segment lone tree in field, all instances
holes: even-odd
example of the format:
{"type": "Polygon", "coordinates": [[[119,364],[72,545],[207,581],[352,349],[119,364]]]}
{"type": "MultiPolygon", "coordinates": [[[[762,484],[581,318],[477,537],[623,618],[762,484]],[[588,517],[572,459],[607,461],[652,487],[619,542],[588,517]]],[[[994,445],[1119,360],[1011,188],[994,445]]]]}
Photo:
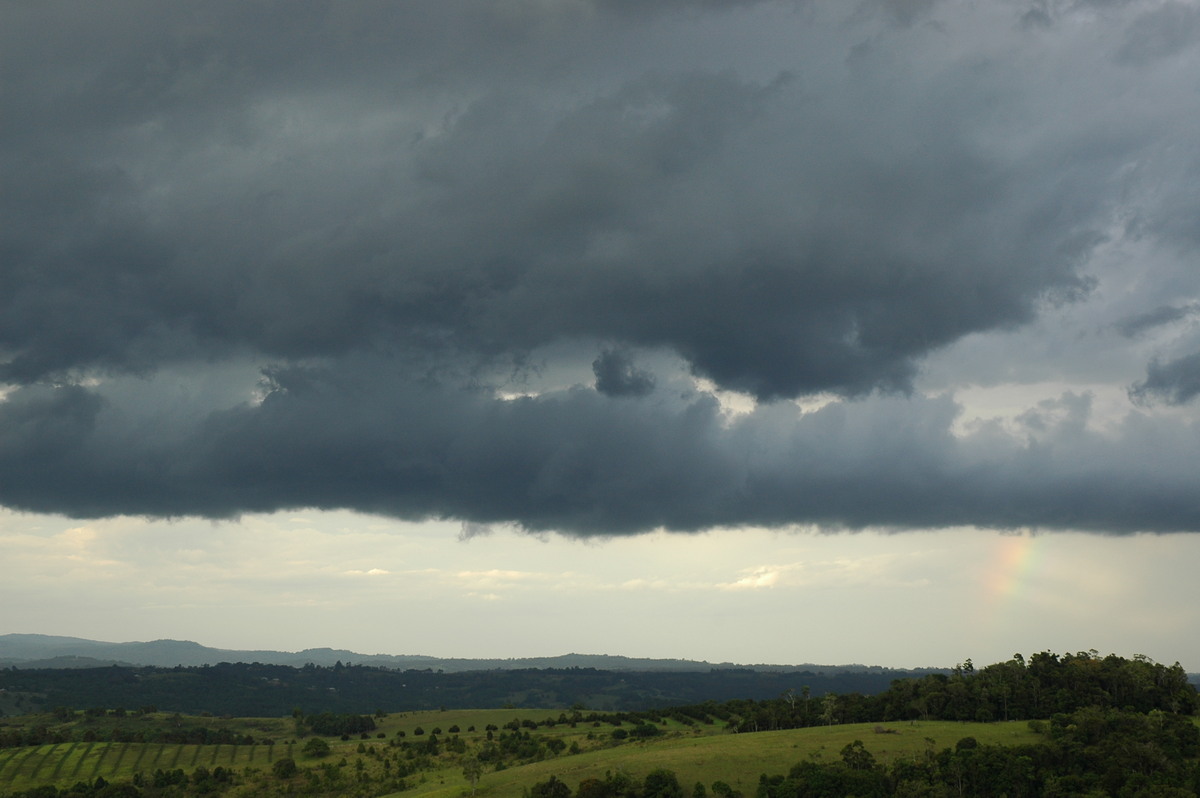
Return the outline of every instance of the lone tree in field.
{"type": "Polygon", "coordinates": [[[463,775],[471,785],[471,794],[474,795],[477,784],[480,779],[483,772],[483,767],[481,762],[475,757],[470,757],[463,762],[463,775]]]}

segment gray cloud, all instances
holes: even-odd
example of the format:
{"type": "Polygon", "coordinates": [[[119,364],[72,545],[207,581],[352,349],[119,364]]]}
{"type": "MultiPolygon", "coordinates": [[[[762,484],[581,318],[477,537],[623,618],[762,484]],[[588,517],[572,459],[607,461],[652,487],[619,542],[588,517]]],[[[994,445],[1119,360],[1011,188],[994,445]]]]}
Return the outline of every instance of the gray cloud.
{"type": "Polygon", "coordinates": [[[1125,33],[1125,39],[1117,54],[1118,61],[1134,64],[1143,64],[1176,55],[1200,41],[1200,10],[1191,4],[1170,2],[1144,13],[1131,23],[1125,33]]]}
{"type": "MultiPolygon", "coordinates": [[[[1015,438],[998,437],[994,453],[950,434],[954,403],[922,399],[915,390],[925,359],[967,340],[1012,330],[1097,292],[1096,260],[1124,244],[1186,256],[1195,245],[1196,116],[1189,88],[1159,79],[1172,60],[1195,57],[1186,37],[1162,38],[1166,11],[1115,3],[1088,17],[1109,49],[1019,21],[1028,3],[975,7],[922,0],[873,1],[849,10],[823,3],[581,0],[558,3],[213,3],[198,11],[127,0],[99,11],[49,2],[10,8],[0,32],[1,99],[8,119],[0,138],[0,381],[12,387],[0,410],[0,503],[74,514],[226,515],[286,507],[321,506],[589,534],[744,523],[1085,525],[1106,530],[1195,528],[1172,489],[1065,462],[1015,438]],[[250,362],[268,369],[261,405],[214,390],[171,413],[168,374],[218,384],[250,362]],[[733,422],[685,379],[635,367],[651,354],[678,359],[687,373],[760,400],[755,414],[733,422]],[[549,384],[503,402],[504,380],[536,382],[539,352],[572,351],[571,382],[583,383],[590,362],[596,389],[549,384]],[[860,400],[801,417],[788,399],[820,393],[860,400]]],[[[1122,312],[1127,337],[1163,326],[1196,287],[1180,276],[1174,300],[1139,293],[1122,312]]],[[[1138,462],[1088,433],[1073,437],[1034,413],[1022,422],[1057,451],[1097,448],[1115,464],[1138,462]]],[[[1137,394],[1183,400],[1175,362],[1153,366],[1137,394]]],[[[1035,5],[1048,21],[1085,6],[1035,5]]],[[[1136,451],[1142,434],[1131,427],[1122,445],[1136,451]]]]}
{"type": "Polygon", "coordinates": [[[644,396],[653,392],[656,382],[653,374],[635,367],[627,353],[605,349],[593,363],[593,371],[596,377],[595,387],[600,393],[612,396],[644,396]]]}
{"type": "Polygon", "coordinates": [[[970,523],[1001,527],[1080,528],[1113,532],[1197,530],[1197,433],[1186,426],[1153,424],[1133,414],[1109,435],[1090,429],[1091,399],[1080,394],[1042,403],[1008,430],[987,424],[963,436],[950,431],[961,409],[949,399],[890,398],[833,404],[801,417],[773,404],[731,421],[706,394],[610,398],[582,386],[504,402],[485,392],[379,376],[387,370],[378,364],[353,374],[311,369],[278,374],[267,400],[212,415],[174,444],[144,434],[126,411],[81,388],[23,389],[0,409],[0,500],[12,507],[85,515],[132,514],[225,516],[297,507],[346,508],[410,519],[459,518],[470,535],[490,524],[515,522],[527,528],[581,535],[622,534],[657,528],[692,530],[735,524],[787,525],[801,519],[835,528],[944,526],[970,523]]]}
{"type": "Polygon", "coordinates": [[[1183,306],[1164,305],[1123,319],[1114,326],[1123,336],[1131,338],[1163,326],[1185,319],[1194,315],[1200,310],[1200,305],[1191,304],[1183,306]]]}
{"type": "Polygon", "coordinates": [[[1131,388],[1131,397],[1142,402],[1157,399],[1176,405],[1189,402],[1200,393],[1200,353],[1194,353],[1164,362],[1158,359],[1152,360],[1147,369],[1146,378],[1131,388]]]}
{"type": "Polygon", "coordinates": [[[869,0],[863,5],[868,8],[873,7],[883,12],[896,24],[900,26],[908,26],[925,17],[931,12],[939,0],[869,0]]]}
{"type": "MultiPolygon", "coordinates": [[[[1068,205],[1024,163],[1001,163],[952,118],[978,111],[967,87],[929,85],[940,93],[936,115],[906,99],[885,100],[870,81],[832,86],[816,95],[781,76],[760,84],[726,71],[650,72],[579,95],[544,77],[551,103],[491,74],[486,56],[512,55],[514,70],[537,69],[542,32],[524,10],[523,40],[483,46],[469,84],[431,100],[417,65],[369,46],[353,59],[336,34],[377,24],[405,41],[414,27],[442,31],[460,16],[417,4],[406,19],[307,12],[251,40],[244,12],[219,6],[200,29],[151,13],[146,36],[179,30],[186,40],[159,68],[152,47],[141,57],[136,34],[112,55],[88,50],[75,69],[93,76],[48,98],[15,89],[28,140],[15,142],[6,182],[43,199],[20,213],[29,223],[9,231],[13,256],[0,343],[11,355],[0,376],[15,383],[57,378],[85,368],[147,369],[160,362],[250,348],[275,358],[339,355],[361,349],[450,347],[463,356],[491,358],[577,335],[677,350],[704,376],[762,397],[907,388],[917,358],[968,333],[1027,320],[1039,296],[1078,284],[1076,242],[1105,210],[1077,185],[1068,205]],[[39,170],[20,152],[45,146],[32,130],[56,130],[39,170]],[[857,103],[876,103],[873,129],[860,126],[857,103]],[[1055,203],[1056,223],[1042,224],[1047,203],[1055,203]]],[[[75,31],[38,31],[62,40],[75,31]]]]}
{"type": "Polygon", "coordinates": [[[1036,1],[1021,15],[1019,23],[1022,28],[1027,29],[1049,28],[1053,23],[1053,19],[1049,10],[1044,0],[1036,1]]]}

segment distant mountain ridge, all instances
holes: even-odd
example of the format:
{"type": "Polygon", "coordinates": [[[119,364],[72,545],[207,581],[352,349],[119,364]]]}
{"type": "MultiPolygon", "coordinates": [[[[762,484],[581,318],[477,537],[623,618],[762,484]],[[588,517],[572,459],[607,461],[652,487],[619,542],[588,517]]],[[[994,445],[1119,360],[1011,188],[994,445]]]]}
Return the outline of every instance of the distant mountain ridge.
{"type": "MultiPolygon", "coordinates": [[[[447,673],[486,670],[542,669],[574,667],[613,671],[651,671],[680,672],[740,668],[760,671],[819,670],[827,673],[900,670],[859,664],[835,666],[808,664],[786,665],[717,663],[679,659],[635,658],[615,655],[569,654],[551,657],[492,659],[444,658],[420,655],[367,654],[331,648],[311,648],[296,652],[265,650],[233,650],[208,647],[195,642],[165,639],[145,642],[104,642],[72,637],[32,634],[0,634],[0,667],[35,668],[76,668],[112,665],[169,667],[214,665],[221,662],[252,662],[299,667],[309,664],[331,666],[339,662],[405,670],[441,670],[447,673]]],[[[940,667],[904,671],[944,671],[940,667]]]]}

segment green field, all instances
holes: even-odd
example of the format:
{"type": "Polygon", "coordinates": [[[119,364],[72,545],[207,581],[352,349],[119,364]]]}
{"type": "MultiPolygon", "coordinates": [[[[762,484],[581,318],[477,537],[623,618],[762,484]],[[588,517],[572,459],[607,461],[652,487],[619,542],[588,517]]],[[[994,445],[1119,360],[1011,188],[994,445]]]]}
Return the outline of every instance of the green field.
{"type": "MultiPolygon", "coordinates": [[[[743,793],[752,794],[760,774],[786,774],[794,763],[812,758],[827,762],[839,760],[841,748],[857,739],[881,762],[922,754],[930,744],[925,739],[932,738],[934,750],[953,746],[960,738],[972,736],[981,743],[1011,745],[1037,742],[1040,738],[1023,722],[996,723],[925,722],[895,726],[895,734],[876,734],[876,724],[858,724],[780,731],[731,734],[715,729],[702,734],[676,729],[676,735],[558,758],[483,775],[475,794],[483,798],[521,796],[524,788],[555,775],[574,789],[582,779],[604,777],[607,772],[625,772],[638,779],[658,768],[673,770],[686,788],[699,781],[707,786],[722,780],[743,793]]],[[[460,770],[448,769],[401,795],[428,798],[457,798],[470,790],[460,770]]]]}
{"type": "MultiPolygon", "coordinates": [[[[487,768],[476,790],[478,796],[519,796],[527,786],[554,775],[574,786],[584,779],[622,771],[638,779],[657,768],[673,769],[685,785],[723,781],[742,791],[752,788],[760,773],[783,773],[800,760],[837,761],[842,747],[858,738],[882,762],[952,745],[960,738],[971,735],[983,743],[1011,744],[1033,742],[1038,738],[1022,722],[981,724],[934,722],[896,725],[893,733],[877,733],[875,724],[845,725],[784,731],[730,734],[717,725],[688,727],[668,721],[660,726],[664,734],[646,741],[613,743],[610,725],[561,724],[531,732],[538,737],[555,737],[577,745],[582,751],[496,771],[487,768]]],[[[64,786],[101,777],[110,782],[130,780],[136,774],[179,768],[188,773],[199,767],[269,771],[275,759],[292,756],[304,768],[320,764],[300,755],[301,741],[281,733],[293,728],[290,719],[240,719],[223,721],[227,728],[269,729],[277,735],[275,745],[195,745],[152,743],[71,742],[0,750],[0,793],[19,791],[45,784],[64,786]]],[[[470,752],[485,741],[487,724],[501,726],[517,718],[539,721],[559,716],[553,711],[482,710],[399,713],[383,718],[369,740],[328,738],[333,753],[322,762],[342,762],[372,774],[380,770],[380,758],[360,755],[359,744],[387,752],[389,740],[422,741],[439,728],[444,741],[456,725],[470,752]]],[[[462,774],[461,756],[445,755],[436,758],[430,768],[408,778],[412,788],[401,794],[420,796],[459,796],[470,790],[462,774]]]]}
{"type": "MultiPolygon", "coordinates": [[[[385,770],[404,760],[397,742],[424,743],[436,731],[443,742],[457,734],[467,749],[465,754],[444,752],[427,760],[422,769],[406,778],[410,788],[397,794],[425,798],[459,798],[470,791],[462,772],[462,760],[485,745],[488,723],[501,728],[510,721],[558,719],[560,711],[506,710],[397,712],[379,720],[376,732],[345,741],[330,737],[331,755],[320,760],[303,756],[293,719],[243,719],[187,718],[188,723],[252,734],[259,742],[253,745],[203,745],[156,743],[65,742],[34,747],[0,749],[0,795],[48,784],[64,787],[101,777],[110,782],[131,780],[135,775],[180,769],[189,774],[200,767],[233,769],[241,776],[270,773],[274,760],[293,757],[302,769],[341,769],[341,773],[383,785],[385,770]]],[[[687,726],[671,721],[658,724],[661,734],[643,741],[613,741],[611,724],[578,723],[573,729],[567,722],[530,731],[533,738],[557,738],[578,750],[499,770],[487,766],[475,793],[482,798],[520,796],[526,788],[553,775],[574,787],[585,778],[604,778],[606,773],[626,773],[638,780],[659,767],[675,771],[683,785],[722,781],[750,795],[760,774],[786,773],[799,760],[838,761],[842,747],[859,739],[880,763],[952,746],[960,739],[971,735],[981,743],[1012,744],[1037,742],[1038,738],[1024,722],[990,723],[926,722],[895,724],[889,733],[880,733],[875,724],[839,725],[795,730],[732,734],[719,724],[687,726]]]]}

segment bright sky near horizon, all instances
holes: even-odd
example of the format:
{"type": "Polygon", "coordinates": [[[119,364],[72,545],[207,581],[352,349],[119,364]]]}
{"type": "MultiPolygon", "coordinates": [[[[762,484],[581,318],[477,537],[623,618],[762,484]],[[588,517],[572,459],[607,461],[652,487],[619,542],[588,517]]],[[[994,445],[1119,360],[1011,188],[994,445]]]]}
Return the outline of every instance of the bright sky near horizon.
{"type": "Polygon", "coordinates": [[[0,12],[0,630],[113,640],[186,639],[224,648],[340,647],[366,652],[502,658],[583,652],[720,661],[918,666],[992,662],[1042,650],[1142,654],[1200,672],[1200,415],[1200,94],[1200,4],[1191,0],[555,0],[422,0],[360,3],[220,0],[198,6],[127,0],[96,6],[51,0],[0,6],[0,12]]]}
{"type": "Polygon", "coordinates": [[[198,521],[156,522],[124,518],[85,523],[43,516],[2,515],[9,577],[0,586],[0,605],[10,608],[5,631],[50,633],[110,641],[188,639],[219,648],[295,650],[327,646],[360,652],[468,657],[552,656],[572,652],[749,663],[877,664],[898,667],[947,666],[971,658],[980,665],[1044,650],[1139,654],[1200,672],[1200,648],[1193,633],[1200,622],[1193,575],[1200,553],[1200,537],[1187,535],[1116,538],[1075,533],[1005,534],[969,529],[897,534],[827,534],[743,529],[684,535],[658,532],[597,542],[535,537],[506,530],[462,541],[451,523],[413,524],[338,512],[250,517],[236,523],[198,521]]]}

